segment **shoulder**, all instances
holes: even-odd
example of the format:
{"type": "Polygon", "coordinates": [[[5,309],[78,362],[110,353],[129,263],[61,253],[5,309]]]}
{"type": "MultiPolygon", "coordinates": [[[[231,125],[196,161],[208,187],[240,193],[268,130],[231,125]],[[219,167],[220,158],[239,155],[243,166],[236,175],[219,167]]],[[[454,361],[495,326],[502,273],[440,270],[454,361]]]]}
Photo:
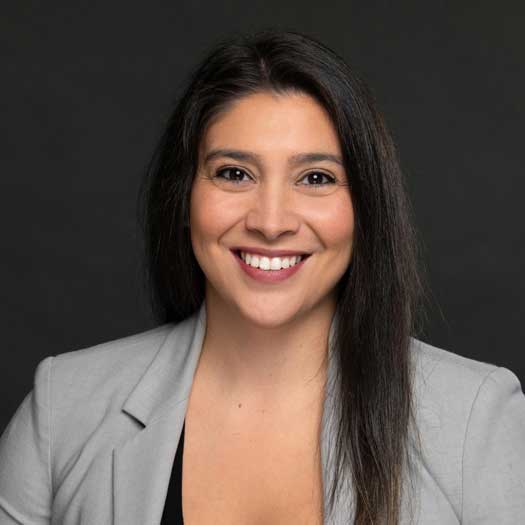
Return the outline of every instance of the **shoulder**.
{"type": "Polygon", "coordinates": [[[521,384],[517,376],[509,369],[496,364],[466,357],[454,352],[437,347],[412,337],[411,341],[414,361],[414,400],[417,412],[423,423],[432,424],[433,428],[440,428],[442,432],[448,430],[459,434],[462,427],[464,430],[475,403],[480,397],[487,396],[496,398],[508,396],[513,393],[522,393],[521,384]]]}
{"type": "Polygon", "coordinates": [[[79,397],[97,392],[99,397],[102,392],[115,389],[126,390],[134,385],[151,362],[168,336],[177,325],[165,324],[155,328],[102,343],[49,357],[42,361],[37,368],[35,383],[45,381],[43,372],[47,372],[51,390],[61,398],[71,400],[75,397],[79,397]]]}
{"type": "Polygon", "coordinates": [[[167,323],[152,329],[89,347],[47,357],[37,367],[34,383],[33,396],[43,400],[37,405],[49,407],[49,418],[57,430],[73,427],[76,434],[81,435],[84,428],[88,432],[97,425],[112,418],[118,418],[128,402],[133,404],[129,408],[141,406],[139,412],[145,417],[175,396],[183,393],[188,381],[188,368],[198,356],[199,343],[196,339],[203,336],[203,325],[199,322],[204,313],[202,309],[177,323],[167,323]]]}
{"type": "Polygon", "coordinates": [[[509,494],[521,499],[525,494],[525,479],[518,469],[513,470],[512,464],[525,467],[525,399],[519,378],[509,369],[495,364],[469,358],[413,338],[411,342],[415,366],[414,385],[414,397],[415,419],[420,438],[418,456],[419,471],[424,479],[423,497],[434,498],[437,493],[442,494],[452,505],[458,517],[476,522],[483,512],[491,508],[504,512],[501,503],[509,494]],[[495,484],[490,479],[498,479],[495,484]]]}
{"type": "MultiPolygon", "coordinates": [[[[437,347],[415,338],[411,338],[411,347],[415,373],[414,380],[416,398],[419,402],[442,403],[453,399],[456,406],[469,405],[479,395],[480,391],[493,391],[496,395],[500,391],[521,389],[521,382],[513,371],[495,363],[469,358],[454,352],[437,347]]],[[[453,407],[450,408],[453,413],[453,407]]]]}
{"type": "Polygon", "coordinates": [[[451,395],[465,397],[469,397],[485,378],[499,368],[496,364],[470,358],[436,346],[415,338],[411,338],[411,347],[415,373],[414,377],[417,396],[434,396],[438,398],[442,395],[451,395]]]}
{"type": "Polygon", "coordinates": [[[88,431],[102,422],[118,416],[126,407],[126,403],[138,401],[143,409],[154,410],[184,390],[187,382],[187,368],[193,361],[187,355],[191,352],[198,354],[198,348],[190,345],[197,335],[202,335],[203,329],[198,324],[198,312],[177,323],[167,323],[152,329],[88,347],[47,357],[38,364],[34,377],[32,397],[41,414],[47,409],[50,422],[61,435],[72,426],[76,435],[88,431]],[[181,377],[181,381],[174,381],[174,377],[181,377]]]}

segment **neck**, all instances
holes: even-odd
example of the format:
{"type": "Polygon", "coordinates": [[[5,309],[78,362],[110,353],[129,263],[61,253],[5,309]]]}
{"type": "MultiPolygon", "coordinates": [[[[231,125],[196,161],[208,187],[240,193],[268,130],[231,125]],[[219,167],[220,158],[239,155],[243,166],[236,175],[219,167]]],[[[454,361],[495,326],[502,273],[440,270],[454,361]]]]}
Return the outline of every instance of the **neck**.
{"type": "Polygon", "coordinates": [[[218,295],[207,291],[206,296],[206,332],[199,366],[200,372],[220,395],[250,401],[255,404],[267,406],[316,399],[322,392],[326,378],[329,333],[335,310],[335,302],[331,296],[317,307],[290,319],[285,323],[270,327],[257,324],[232,305],[221,300],[218,295]]]}

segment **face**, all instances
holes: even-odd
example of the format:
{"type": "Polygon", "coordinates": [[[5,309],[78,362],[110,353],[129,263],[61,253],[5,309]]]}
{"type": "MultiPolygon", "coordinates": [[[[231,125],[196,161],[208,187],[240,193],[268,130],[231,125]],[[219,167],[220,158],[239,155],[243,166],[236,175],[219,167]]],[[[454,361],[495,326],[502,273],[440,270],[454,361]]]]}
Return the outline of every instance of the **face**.
{"type": "MultiPolygon", "coordinates": [[[[327,309],[335,307],[335,287],[351,261],[354,226],[354,213],[337,134],[327,113],[314,99],[305,94],[278,94],[263,92],[242,97],[214,119],[205,132],[200,145],[199,166],[192,188],[190,211],[191,241],[195,256],[206,277],[206,307],[226,308],[262,327],[276,327],[311,313],[313,309],[327,309]],[[259,269],[253,256],[247,266],[237,254],[238,247],[244,247],[258,257],[260,265],[263,255],[254,253],[259,250],[274,252],[279,250],[310,254],[295,267],[278,271],[259,269]]],[[[272,260],[274,253],[267,258],[271,268],[278,268],[279,260],[272,260]]]]}

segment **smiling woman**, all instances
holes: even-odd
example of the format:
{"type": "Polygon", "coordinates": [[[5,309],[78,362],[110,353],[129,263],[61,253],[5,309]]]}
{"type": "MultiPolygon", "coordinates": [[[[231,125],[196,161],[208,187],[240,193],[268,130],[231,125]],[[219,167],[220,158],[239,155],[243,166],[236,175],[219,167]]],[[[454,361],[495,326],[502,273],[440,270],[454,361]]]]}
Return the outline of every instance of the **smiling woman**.
{"type": "MultiPolygon", "coordinates": [[[[333,317],[336,302],[335,287],[350,263],[353,240],[354,222],[353,208],[337,135],[329,116],[320,104],[310,96],[296,92],[277,94],[268,90],[242,97],[216,117],[203,134],[200,151],[201,160],[192,188],[190,216],[192,245],[195,256],[209,283],[206,300],[210,311],[219,312],[237,327],[250,318],[252,326],[277,327],[301,317],[306,318],[314,313],[327,322],[333,317]],[[291,255],[310,254],[300,262],[284,259],[285,268],[281,269],[283,250],[291,255]],[[242,245],[248,264],[238,262],[232,256],[242,245]],[[276,287],[260,286],[262,284],[279,283],[276,287]]],[[[284,356],[284,349],[275,347],[273,353],[284,356]]],[[[252,352],[258,354],[262,351],[253,348],[252,352]]],[[[209,317],[210,325],[217,323],[209,317]]],[[[263,345],[266,337],[261,331],[263,345]]],[[[240,339],[236,346],[243,346],[240,339]]]]}
{"type": "Polygon", "coordinates": [[[159,326],[153,330],[42,360],[36,372],[34,386],[7,427],[0,443],[0,523],[68,523],[268,525],[469,524],[519,524],[525,515],[525,400],[518,377],[509,369],[463,357],[416,339],[424,289],[417,265],[417,245],[402,177],[393,143],[368,89],[341,57],[315,39],[293,32],[270,31],[254,35],[242,35],[218,44],[195,70],[177,104],[154,155],[141,191],[148,276],[159,326]]]}

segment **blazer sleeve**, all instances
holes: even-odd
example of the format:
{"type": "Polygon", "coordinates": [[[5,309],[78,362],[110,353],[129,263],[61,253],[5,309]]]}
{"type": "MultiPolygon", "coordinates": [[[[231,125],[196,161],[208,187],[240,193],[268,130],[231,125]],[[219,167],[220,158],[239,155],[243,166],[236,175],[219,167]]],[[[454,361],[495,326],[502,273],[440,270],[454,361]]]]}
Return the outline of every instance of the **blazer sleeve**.
{"type": "Polygon", "coordinates": [[[462,525],[468,525],[514,525],[525,522],[525,399],[519,379],[512,371],[500,366],[488,374],[480,386],[470,412],[464,443],[463,456],[462,525]]]}
{"type": "Polygon", "coordinates": [[[23,400],[0,438],[0,525],[23,524],[50,524],[51,515],[52,493],[50,460],[51,454],[51,431],[50,380],[52,357],[48,357],[39,363],[35,373],[33,390],[23,400]]]}

